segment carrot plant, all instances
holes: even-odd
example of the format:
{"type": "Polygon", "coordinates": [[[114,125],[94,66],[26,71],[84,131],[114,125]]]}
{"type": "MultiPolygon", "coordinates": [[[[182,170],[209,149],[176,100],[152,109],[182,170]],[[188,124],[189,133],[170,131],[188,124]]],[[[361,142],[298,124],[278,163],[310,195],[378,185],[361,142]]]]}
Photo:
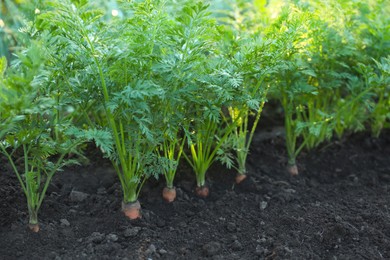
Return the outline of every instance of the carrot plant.
{"type": "Polygon", "coordinates": [[[153,120],[155,125],[158,126],[162,134],[162,139],[157,149],[157,154],[165,179],[166,185],[163,190],[163,198],[168,202],[174,201],[176,197],[176,190],[174,184],[177,168],[185,147],[186,141],[186,136],[183,130],[188,129],[189,121],[188,116],[189,112],[191,85],[194,80],[195,74],[193,72],[197,70],[199,52],[194,45],[197,36],[188,31],[187,25],[178,14],[183,8],[186,10],[192,8],[191,2],[186,2],[178,6],[173,6],[167,3],[167,21],[164,25],[160,25],[164,36],[157,44],[165,51],[158,54],[157,62],[153,64],[152,69],[153,78],[164,90],[165,98],[161,100],[155,107],[153,120]]]}
{"type": "Polygon", "coordinates": [[[166,183],[166,187],[164,187],[162,195],[165,201],[169,202],[173,202],[176,197],[176,190],[174,185],[174,181],[179,161],[183,152],[185,141],[185,137],[180,138],[179,134],[180,133],[176,132],[176,136],[172,136],[166,135],[163,137],[163,141],[159,148],[158,147],[159,151],[158,155],[164,160],[161,160],[162,168],[166,183]]]}
{"type": "Polygon", "coordinates": [[[236,163],[231,162],[231,155],[228,153],[220,159],[229,167],[234,167],[237,171],[236,182],[238,183],[245,179],[247,171],[246,166],[246,161],[249,153],[249,149],[265,103],[269,87],[269,79],[274,71],[280,55],[274,51],[272,40],[266,40],[262,34],[262,28],[259,14],[255,11],[256,7],[252,4],[245,1],[233,1],[230,6],[231,10],[224,13],[219,14],[218,21],[224,25],[223,53],[225,54],[224,58],[229,65],[228,69],[223,70],[222,75],[226,76],[231,87],[236,89],[237,93],[228,109],[228,115],[224,117],[226,124],[237,124],[227,141],[227,146],[233,148],[235,153],[234,158],[236,163]]]}
{"type": "Polygon", "coordinates": [[[292,175],[298,175],[298,168],[296,164],[296,158],[303,148],[307,148],[311,149],[330,136],[331,132],[329,121],[330,116],[326,109],[331,109],[331,100],[332,96],[326,93],[331,93],[334,86],[323,84],[327,80],[321,81],[319,73],[326,75],[326,68],[320,67],[323,62],[322,57],[312,57],[312,53],[320,52],[315,55],[321,55],[321,46],[324,42],[323,35],[316,35],[315,26],[321,25],[316,18],[315,13],[295,5],[287,5],[271,27],[270,36],[276,39],[277,43],[277,47],[283,56],[277,77],[275,82],[276,86],[272,94],[279,99],[284,111],[284,119],[286,144],[288,160],[287,166],[288,172],[292,175]],[[301,136],[304,138],[300,143],[298,139],[301,136]],[[316,42],[316,39],[321,40],[321,42],[316,42]]]}
{"type": "MultiPolygon", "coordinates": [[[[209,194],[209,189],[206,185],[206,173],[209,168],[217,157],[217,153],[229,135],[232,128],[230,130],[226,128],[220,129],[220,121],[216,118],[220,117],[219,113],[221,113],[218,108],[214,107],[213,110],[214,115],[209,115],[201,121],[197,120],[194,123],[193,127],[194,129],[190,136],[189,146],[190,152],[190,156],[184,155],[184,156],[195,172],[196,180],[196,194],[201,197],[207,197],[209,194]]],[[[205,108],[205,113],[208,113],[210,108],[205,108]]],[[[204,114],[199,113],[198,117],[205,116],[204,114]]]]}
{"type": "Polygon", "coordinates": [[[174,181],[176,174],[179,162],[183,153],[184,148],[186,141],[186,137],[183,133],[183,131],[186,127],[186,119],[184,116],[185,108],[183,107],[183,103],[177,104],[179,100],[169,99],[171,96],[166,92],[166,98],[161,104],[162,111],[159,113],[155,113],[155,115],[160,121],[154,123],[160,126],[162,137],[161,143],[157,147],[157,155],[160,167],[165,179],[166,185],[163,190],[162,195],[165,201],[172,202],[176,199],[176,189],[174,185],[174,181]]]}
{"type": "MultiPolygon", "coordinates": [[[[343,17],[336,8],[332,7],[332,2],[326,3],[316,3],[304,10],[309,11],[314,14],[309,25],[307,35],[306,44],[304,48],[308,50],[307,57],[307,63],[312,71],[311,75],[307,75],[306,82],[309,86],[315,88],[316,95],[304,95],[297,106],[296,111],[297,122],[296,129],[297,134],[302,137],[302,143],[305,149],[310,150],[331,138],[335,129],[337,119],[344,114],[340,109],[340,105],[339,101],[342,100],[350,106],[351,96],[348,89],[348,82],[354,78],[352,66],[348,64],[355,56],[357,51],[353,40],[347,38],[349,33],[348,29],[340,20],[337,16],[343,17]],[[325,16],[324,10],[335,10],[329,18],[325,16]]],[[[350,115],[354,118],[358,117],[359,112],[350,115]]]]}
{"type": "MultiPolygon", "coordinates": [[[[160,143],[157,147],[157,155],[161,170],[164,176],[166,184],[163,190],[162,195],[165,201],[172,202],[176,199],[176,189],[174,185],[174,181],[176,174],[179,162],[183,153],[186,141],[186,137],[182,131],[188,127],[187,119],[185,117],[185,102],[180,102],[183,100],[176,99],[180,97],[177,92],[181,92],[181,90],[166,89],[166,99],[158,104],[161,104],[157,107],[163,109],[155,114],[156,119],[160,122],[155,122],[156,125],[160,125],[160,129],[162,134],[160,143]]],[[[176,85],[172,84],[171,87],[176,85]]]]}
{"type": "Polygon", "coordinates": [[[306,98],[317,94],[316,89],[307,83],[307,76],[316,76],[307,63],[307,57],[308,51],[304,49],[305,44],[305,39],[304,35],[307,29],[308,24],[311,18],[311,15],[298,9],[292,9],[285,7],[280,15],[271,28],[268,37],[274,38],[277,43],[276,47],[282,56],[282,66],[279,67],[278,76],[275,82],[275,88],[272,94],[279,99],[284,111],[284,120],[286,136],[286,144],[288,159],[288,172],[293,175],[298,175],[298,169],[296,163],[296,157],[303,148],[303,144],[297,147],[297,139],[298,135],[296,131],[297,124],[296,115],[296,110],[299,103],[299,98],[303,96],[306,98]]]}
{"type": "Polygon", "coordinates": [[[76,147],[82,142],[66,134],[66,129],[70,122],[66,121],[54,121],[59,108],[49,88],[50,84],[47,70],[45,70],[45,50],[41,47],[43,42],[33,42],[30,47],[18,55],[14,65],[5,72],[6,58],[1,59],[0,66],[0,123],[1,127],[0,136],[0,151],[8,160],[16,176],[27,199],[29,218],[29,228],[34,232],[39,232],[38,212],[42,205],[48,187],[55,173],[59,171],[65,166],[77,161],[64,158],[70,152],[76,152],[76,147]],[[61,134],[62,138],[58,138],[54,133],[61,134]]]}
{"type": "Polygon", "coordinates": [[[194,170],[197,182],[197,186],[196,191],[199,196],[207,197],[209,192],[205,182],[205,176],[208,169],[218,156],[218,152],[234,127],[227,126],[222,123],[222,110],[223,104],[232,98],[232,92],[226,81],[219,72],[224,65],[220,55],[217,52],[218,33],[215,20],[211,18],[209,10],[207,5],[200,3],[195,4],[189,3],[183,7],[176,20],[179,26],[176,33],[182,38],[181,45],[181,51],[178,51],[178,55],[187,67],[187,91],[183,99],[187,101],[187,111],[186,116],[189,122],[188,126],[184,128],[187,138],[189,149],[189,154],[183,153],[184,157],[194,170]]]}
{"type": "Polygon", "coordinates": [[[84,89],[91,92],[95,99],[93,103],[82,102],[84,114],[88,120],[91,108],[103,112],[103,118],[99,118],[99,114],[87,121],[90,128],[96,127],[106,129],[110,134],[111,138],[106,138],[106,147],[113,147],[112,152],[102,150],[111,161],[120,181],[123,192],[122,210],[131,220],[140,217],[140,205],[138,197],[142,187],[148,177],[152,175],[157,176],[160,172],[157,166],[155,152],[161,136],[159,131],[154,127],[151,112],[160,99],[164,97],[164,90],[154,83],[152,79],[152,67],[155,61],[154,54],[158,52],[159,46],[155,44],[161,35],[160,25],[164,23],[163,4],[146,1],[141,3],[127,2],[120,6],[125,16],[109,20],[102,20],[103,12],[87,1],[72,3],[68,1],[51,1],[49,10],[40,15],[42,28],[50,34],[57,43],[70,52],[71,63],[78,66],[71,71],[72,79],[70,84],[73,88],[66,92],[71,98],[77,98],[75,94],[80,93],[84,89]],[[81,78],[85,79],[82,71],[87,71],[90,76],[90,81],[81,86],[76,80],[81,78]]]}

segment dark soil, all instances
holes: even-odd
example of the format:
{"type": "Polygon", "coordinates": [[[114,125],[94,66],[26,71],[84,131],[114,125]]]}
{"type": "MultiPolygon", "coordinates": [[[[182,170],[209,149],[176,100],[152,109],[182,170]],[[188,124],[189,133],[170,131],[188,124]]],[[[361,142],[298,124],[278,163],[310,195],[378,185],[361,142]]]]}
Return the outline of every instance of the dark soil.
{"type": "Polygon", "coordinates": [[[126,219],[121,211],[121,189],[109,162],[98,158],[88,165],[69,169],[56,175],[40,211],[41,232],[31,233],[26,226],[28,221],[26,202],[16,178],[10,170],[4,159],[0,159],[0,259],[230,259],[390,259],[390,131],[383,132],[379,139],[372,139],[369,134],[356,134],[340,141],[334,141],[309,153],[301,153],[298,162],[300,176],[289,177],[285,168],[286,164],[283,139],[274,132],[260,133],[256,136],[248,163],[249,177],[240,185],[234,185],[234,172],[216,164],[208,173],[208,182],[210,189],[210,198],[201,199],[194,196],[194,178],[189,167],[183,162],[176,180],[177,200],[171,204],[165,203],[161,197],[163,181],[150,181],[146,184],[140,197],[143,217],[139,220],[131,221],[126,219]]]}

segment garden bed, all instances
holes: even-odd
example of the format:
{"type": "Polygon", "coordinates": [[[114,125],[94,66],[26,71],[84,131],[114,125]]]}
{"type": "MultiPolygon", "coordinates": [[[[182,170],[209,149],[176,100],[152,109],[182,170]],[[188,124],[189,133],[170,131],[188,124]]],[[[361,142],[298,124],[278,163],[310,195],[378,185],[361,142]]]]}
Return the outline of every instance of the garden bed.
{"type": "Polygon", "coordinates": [[[286,158],[283,137],[267,133],[259,133],[255,136],[252,151],[248,159],[249,178],[239,185],[234,184],[235,173],[215,164],[209,172],[210,198],[201,199],[194,196],[195,179],[189,166],[182,162],[175,182],[178,192],[177,200],[170,204],[163,202],[161,195],[164,182],[150,180],[141,191],[142,219],[129,221],[120,210],[122,198],[121,187],[109,162],[98,158],[86,166],[69,168],[55,176],[40,211],[41,232],[33,234],[27,227],[28,218],[26,202],[17,179],[3,157],[0,166],[0,258],[5,259],[198,259],[202,258],[225,259],[390,259],[390,159],[390,133],[387,129],[378,140],[371,138],[369,134],[356,134],[339,141],[334,141],[308,154],[302,153],[298,159],[301,175],[291,178],[285,170],[286,158]]]}

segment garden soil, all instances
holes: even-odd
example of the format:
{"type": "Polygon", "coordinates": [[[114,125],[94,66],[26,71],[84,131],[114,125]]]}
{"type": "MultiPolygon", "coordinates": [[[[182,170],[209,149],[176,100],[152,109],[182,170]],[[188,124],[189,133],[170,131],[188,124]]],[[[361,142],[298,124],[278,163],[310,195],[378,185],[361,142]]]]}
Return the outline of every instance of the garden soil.
{"type": "Polygon", "coordinates": [[[0,159],[0,259],[232,259],[390,259],[390,131],[386,131],[376,140],[367,133],[362,133],[351,135],[341,140],[335,140],[309,153],[303,153],[298,157],[299,176],[289,177],[285,168],[286,156],[282,131],[275,128],[271,131],[256,133],[248,161],[248,178],[238,186],[234,182],[235,172],[216,164],[209,170],[207,179],[210,189],[210,196],[206,199],[197,198],[194,194],[194,177],[186,163],[182,163],[175,183],[178,196],[175,202],[168,204],[162,200],[163,178],[159,181],[149,180],[140,195],[142,218],[134,221],[127,220],[121,211],[121,189],[117,178],[109,162],[101,158],[97,152],[93,153],[94,159],[87,165],[69,168],[55,176],[39,214],[41,230],[38,234],[30,232],[27,227],[28,214],[25,199],[17,180],[4,158],[0,159]]]}

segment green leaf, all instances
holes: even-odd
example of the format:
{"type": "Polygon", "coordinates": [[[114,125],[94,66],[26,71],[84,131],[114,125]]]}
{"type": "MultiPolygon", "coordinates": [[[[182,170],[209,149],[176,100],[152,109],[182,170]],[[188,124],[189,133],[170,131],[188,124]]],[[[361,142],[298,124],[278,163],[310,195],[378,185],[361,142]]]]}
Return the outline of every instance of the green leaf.
{"type": "Polygon", "coordinates": [[[101,149],[103,153],[110,157],[111,156],[113,152],[113,148],[114,144],[112,134],[108,130],[95,128],[84,130],[86,129],[81,129],[74,127],[70,127],[65,133],[69,136],[73,136],[78,139],[84,139],[87,141],[94,141],[97,147],[101,149]]]}

